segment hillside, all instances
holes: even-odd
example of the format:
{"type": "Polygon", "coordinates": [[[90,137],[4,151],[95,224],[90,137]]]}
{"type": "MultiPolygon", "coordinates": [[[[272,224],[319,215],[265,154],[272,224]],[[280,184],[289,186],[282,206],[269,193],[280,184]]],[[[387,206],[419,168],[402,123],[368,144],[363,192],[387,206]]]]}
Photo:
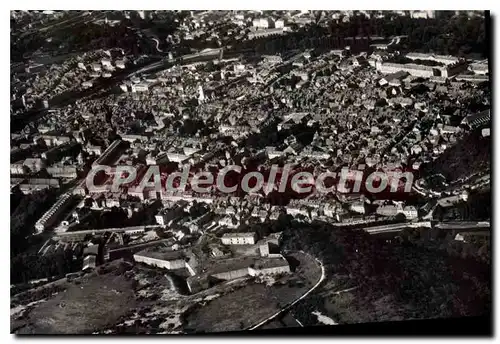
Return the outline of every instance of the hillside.
{"type": "Polygon", "coordinates": [[[302,305],[302,311],[296,310],[295,314],[309,314],[316,310],[333,317],[340,323],[462,316],[485,314],[491,310],[490,265],[475,259],[450,254],[439,246],[419,245],[407,237],[395,238],[369,236],[365,231],[353,231],[318,222],[309,226],[295,223],[283,233],[281,245],[285,250],[303,250],[321,260],[327,269],[329,283],[322,287],[302,305]],[[335,291],[345,289],[350,287],[358,287],[350,293],[348,302],[342,299],[349,296],[332,296],[335,291]]]}

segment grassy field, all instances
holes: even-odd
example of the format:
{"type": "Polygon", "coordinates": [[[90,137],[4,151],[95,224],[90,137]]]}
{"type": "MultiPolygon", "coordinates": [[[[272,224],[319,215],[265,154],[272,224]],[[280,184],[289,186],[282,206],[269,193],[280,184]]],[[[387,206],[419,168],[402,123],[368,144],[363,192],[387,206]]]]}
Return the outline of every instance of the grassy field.
{"type": "MultiPolygon", "coordinates": [[[[321,275],[321,269],[311,256],[301,253],[293,253],[292,256],[298,264],[293,274],[282,276],[271,286],[261,283],[249,283],[231,292],[227,292],[202,306],[197,308],[186,317],[185,330],[189,332],[204,332],[237,331],[244,329],[256,324],[277,312],[291,302],[297,299],[313,286],[319,279],[321,275]]],[[[281,323],[275,326],[282,327],[281,323]]]]}
{"type": "Polygon", "coordinates": [[[237,331],[244,329],[256,323],[281,309],[266,284],[251,284],[222,296],[210,302],[203,307],[195,311],[187,317],[187,323],[185,326],[186,331],[203,332],[237,331]]]}
{"type": "MultiPolygon", "coordinates": [[[[36,295],[42,295],[39,301],[31,304],[27,302],[12,310],[11,323],[11,331],[20,334],[78,334],[101,333],[160,333],[238,331],[255,325],[278,311],[301,296],[315,284],[320,276],[320,268],[313,258],[301,253],[293,253],[293,257],[295,264],[293,273],[279,276],[247,277],[217,285],[194,295],[182,295],[171,278],[163,271],[137,265],[133,267],[121,261],[115,261],[72,281],[60,280],[58,285],[59,289],[42,294],[37,292],[27,298],[33,302],[36,295]]],[[[280,320],[280,326],[286,326],[280,320]]]]}
{"type": "Polygon", "coordinates": [[[77,281],[66,282],[65,289],[38,305],[20,319],[15,320],[18,334],[27,334],[31,333],[42,334],[76,334],[91,333],[100,328],[113,323],[135,306],[133,280],[122,275],[113,273],[102,274],[90,273],[77,281]]]}

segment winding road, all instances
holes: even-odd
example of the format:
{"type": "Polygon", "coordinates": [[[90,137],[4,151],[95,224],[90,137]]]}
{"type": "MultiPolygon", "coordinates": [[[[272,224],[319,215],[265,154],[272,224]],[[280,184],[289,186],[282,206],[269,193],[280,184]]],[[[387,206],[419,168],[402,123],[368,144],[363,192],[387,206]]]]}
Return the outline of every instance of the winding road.
{"type": "MultiPolygon", "coordinates": [[[[255,325],[247,329],[248,330],[253,330],[258,328],[262,326],[271,320],[275,318],[284,312],[288,310],[300,301],[304,299],[306,297],[320,285],[325,279],[325,270],[324,266],[322,262],[316,258],[315,257],[316,262],[320,265],[321,269],[321,276],[317,283],[306,292],[300,297],[294,301],[283,308],[279,311],[267,318],[255,325]]],[[[306,254],[305,252],[301,251],[299,252],[306,254]]],[[[299,324],[302,326],[300,323],[299,324]]]]}
{"type": "Polygon", "coordinates": [[[152,40],[156,42],[156,50],[161,53],[163,52],[160,48],[159,50],[159,45],[160,43],[158,39],[156,38],[151,38],[152,40]]]}

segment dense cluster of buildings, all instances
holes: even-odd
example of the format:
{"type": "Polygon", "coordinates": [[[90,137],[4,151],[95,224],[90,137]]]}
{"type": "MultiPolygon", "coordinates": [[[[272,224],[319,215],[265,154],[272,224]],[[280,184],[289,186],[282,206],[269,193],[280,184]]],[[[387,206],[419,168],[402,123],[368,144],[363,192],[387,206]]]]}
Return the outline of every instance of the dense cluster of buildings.
{"type": "MultiPolygon", "coordinates": [[[[60,62],[42,61],[16,66],[13,84],[13,116],[36,107],[37,100],[49,100],[49,109],[11,135],[11,185],[26,194],[55,188],[60,198],[36,221],[36,231],[55,230],[59,238],[71,242],[84,241],[88,237],[116,233],[105,240],[109,259],[128,253],[138,262],[170,270],[187,270],[186,280],[190,290],[194,291],[217,281],[264,274],[272,275],[291,272],[289,264],[280,254],[276,238],[262,238],[252,229],[256,225],[269,226],[284,216],[302,221],[322,220],[341,226],[382,223],[402,217],[409,221],[422,219],[422,211],[412,203],[391,199],[390,195],[343,194],[335,190],[335,197],[313,193],[304,199],[290,199],[262,189],[253,193],[220,194],[211,189],[205,193],[147,188],[141,191],[134,182],[110,191],[117,165],[133,166],[141,176],[151,166],[162,166],[162,186],[168,174],[189,166],[196,172],[218,171],[228,165],[251,166],[259,170],[268,170],[272,164],[289,164],[297,171],[309,169],[316,174],[362,165],[374,171],[420,171],[423,164],[431,163],[473,129],[488,129],[491,120],[488,94],[481,84],[489,78],[487,62],[430,54],[389,52],[386,46],[370,45],[367,37],[350,37],[352,45],[331,49],[314,49],[248,56],[224,56],[224,48],[200,49],[160,68],[156,65],[131,74],[97,97],[79,99],[71,105],[51,107],[50,100],[66,91],[92,88],[139,59],[116,49],[71,56],[60,62]],[[110,166],[109,172],[97,174],[93,181],[104,188],[90,189],[84,180],[90,171],[98,165],[110,166]],[[206,236],[212,241],[205,248],[209,258],[194,252],[206,236]],[[107,226],[106,217],[118,218],[128,230],[107,226]],[[472,111],[466,106],[472,99],[480,99],[485,110],[472,111]],[[413,63],[394,62],[401,55],[413,63]],[[234,253],[247,248],[251,254],[234,253]]],[[[224,13],[223,26],[231,28],[228,36],[242,40],[288,34],[292,27],[302,27],[314,20],[347,20],[353,13],[313,13],[297,11],[224,13]]],[[[180,24],[179,32],[169,39],[173,45],[180,39],[196,42],[208,34],[206,41],[212,43],[221,41],[211,12],[194,12],[180,24]]],[[[92,269],[100,260],[97,253],[89,252],[84,259],[84,269],[92,269]]],[[[418,18],[433,18],[433,11],[413,11],[403,14],[418,18]]],[[[442,197],[417,185],[417,192],[436,198],[442,197]]],[[[145,11],[138,14],[141,18],[155,18],[155,14],[145,11]]],[[[174,60],[167,52],[162,52],[169,63],[174,60]]],[[[365,15],[379,15],[375,10],[365,15]]]]}
{"type": "MultiPolygon", "coordinates": [[[[27,134],[14,136],[19,143],[11,154],[25,159],[11,163],[12,184],[19,185],[25,191],[61,186],[59,180],[75,180],[84,176],[89,169],[98,165],[126,165],[143,166],[143,171],[150,165],[176,164],[180,169],[185,163],[206,170],[244,162],[251,159],[265,167],[276,161],[304,167],[311,166],[318,172],[348,164],[362,163],[377,169],[400,168],[408,164],[416,171],[422,164],[433,160],[454,143],[465,130],[489,124],[489,111],[473,114],[460,111],[459,106],[451,117],[432,100],[444,94],[459,99],[479,95],[481,91],[472,84],[455,80],[452,75],[435,75],[431,67],[409,64],[390,63],[390,54],[380,52],[353,54],[347,49],[316,56],[307,51],[287,58],[266,56],[256,65],[230,60],[216,60],[220,67],[215,71],[181,66],[133,78],[150,85],[146,91],[109,94],[99,101],[91,100],[52,113],[50,117],[61,115],[57,123],[41,122],[27,134]],[[99,122],[108,115],[120,135],[112,140],[99,122]],[[253,136],[259,137],[265,143],[258,149],[245,149],[245,141],[253,136]],[[311,128],[312,140],[308,145],[296,137],[302,128],[311,128]],[[285,133],[280,142],[265,132],[275,125],[277,133],[285,133]],[[183,106],[182,101],[198,99],[196,110],[183,106]],[[198,125],[195,135],[185,134],[184,129],[188,125],[198,125]],[[52,179],[32,178],[45,170],[52,179]],[[104,109],[119,101],[123,106],[104,109]],[[226,137],[232,137],[232,144],[223,143],[226,137]],[[200,135],[202,128],[211,129],[204,135],[200,135]],[[174,103],[162,103],[168,96],[174,103]],[[78,117],[79,127],[71,125],[78,117]],[[417,92],[424,87],[428,93],[417,92]],[[332,93],[320,91],[332,88],[332,93]],[[204,99],[199,103],[201,90],[204,99]],[[264,106],[271,110],[258,110],[264,106]]],[[[271,219],[271,212],[260,205],[247,209],[241,209],[238,214],[219,214],[217,209],[225,202],[222,195],[186,192],[145,190],[138,192],[131,186],[118,191],[126,198],[142,201],[160,200],[164,203],[180,201],[208,203],[215,215],[192,221],[189,226],[202,229],[208,223],[235,229],[246,222],[244,214],[262,213],[261,220],[271,219]]],[[[306,204],[277,207],[278,212],[311,219],[322,216],[342,223],[350,221],[339,205],[328,205],[331,200],[318,208],[306,204]]],[[[454,57],[409,53],[405,57],[418,61],[430,60],[444,64],[440,69],[448,71],[458,65],[465,71],[467,63],[454,57]]],[[[108,189],[89,190],[82,178],[67,194],[92,198],[117,199],[108,189]]],[[[409,219],[417,218],[415,211],[385,207],[375,211],[375,215],[388,216],[403,214],[409,219]]],[[[156,215],[157,223],[163,226],[173,222],[182,212],[163,210],[167,213],[156,215]]],[[[112,183],[115,171],[108,175],[98,175],[103,185],[112,183]]],[[[47,228],[47,220],[41,221],[37,228],[47,228]]],[[[228,242],[248,239],[227,237],[228,242]]],[[[262,203],[266,203],[266,194],[261,192],[262,203]]],[[[359,221],[354,213],[351,221],[359,221]]]]}
{"type": "Polygon", "coordinates": [[[195,255],[192,249],[181,249],[164,246],[156,246],[136,253],[132,256],[136,262],[179,273],[185,272],[186,283],[190,292],[195,293],[218,282],[232,280],[244,277],[264,275],[277,275],[291,273],[289,262],[280,254],[277,248],[277,235],[266,238],[259,243],[255,243],[256,233],[226,233],[221,240],[223,245],[245,245],[248,252],[241,254],[232,254],[229,258],[219,249],[213,246],[211,257],[195,255]],[[234,242],[226,240],[229,236],[250,239],[244,243],[240,241],[234,242]]]}

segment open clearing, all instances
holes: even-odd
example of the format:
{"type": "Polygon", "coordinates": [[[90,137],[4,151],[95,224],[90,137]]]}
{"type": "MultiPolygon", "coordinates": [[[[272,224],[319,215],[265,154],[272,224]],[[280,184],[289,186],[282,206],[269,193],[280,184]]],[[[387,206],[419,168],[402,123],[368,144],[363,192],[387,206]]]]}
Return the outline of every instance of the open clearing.
{"type": "Polygon", "coordinates": [[[219,297],[196,309],[187,315],[185,329],[189,332],[206,332],[239,331],[256,324],[277,312],[301,296],[317,282],[321,275],[321,269],[311,256],[298,252],[291,255],[298,263],[295,273],[282,277],[271,286],[261,283],[251,283],[219,297]]]}
{"type": "Polygon", "coordinates": [[[67,288],[46,301],[40,304],[22,318],[15,321],[18,329],[15,333],[22,334],[86,334],[113,323],[135,306],[135,300],[132,280],[120,275],[111,274],[99,275],[93,273],[83,277],[77,282],[67,282],[67,288]],[[23,327],[20,322],[24,323],[23,327]]]}
{"type": "Polygon", "coordinates": [[[12,309],[11,324],[11,331],[17,334],[79,334],[102,333],[164,333],[237,331],[248,328],[264,320],[300,297],[317,282],[321,274],[321,269],[311,256],[301,253],[293,253],[294,270],[292,274],[243,278],[219,284],[211,288],[192,295],[180,295],[173,280],[163,271],[116,261],[100,267],[95,271],[70,281],[60,280],[55,291],[42,293],[36,288],[29,291],[25,302],[12,309]]]}

